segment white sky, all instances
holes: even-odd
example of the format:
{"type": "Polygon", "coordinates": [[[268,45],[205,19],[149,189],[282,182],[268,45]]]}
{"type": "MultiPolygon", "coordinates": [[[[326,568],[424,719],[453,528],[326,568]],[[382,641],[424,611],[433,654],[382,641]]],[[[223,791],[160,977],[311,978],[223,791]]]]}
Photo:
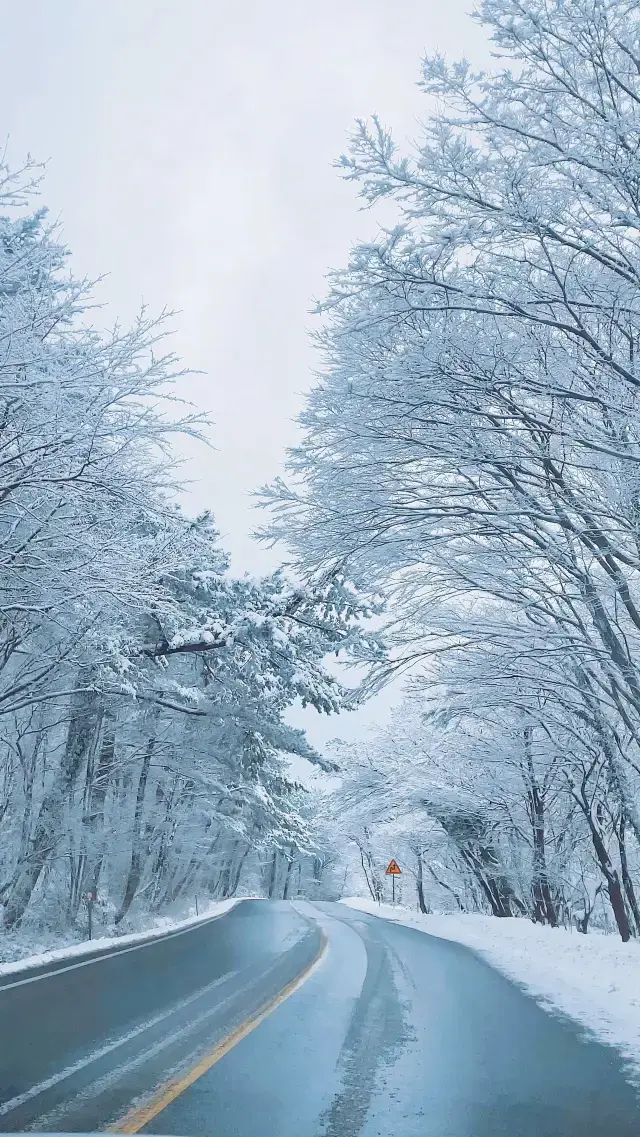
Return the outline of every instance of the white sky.
{"type": "MultiPolygon", "coordinates": [[[[373,216],[360,212],[355,192],[332,167],[355,117],[377,113],[404,139],[419,134],[417,120],[428,109],[416,86],[421,55],[435,50],[485,63],[488,51],[483,31],[466,16],[471,0],[178,0],[25,0],[3,4],[0,103],[13,166],[27,153],[50,162],[42,199],[61,220],[77,275],[109,275],[97,294],[108,306],[102,321],[129,320],[144,300],[152,310],[177,309],[175,347],[187,365],[206,372],[185,382],[184,395],[212,414],[214,452],[196,446],[190,453],[192,509],[212,508],[237,571],[270,569],[274,556],[252,542],[249,534],[260,520],[251,505],[250,492],[279,472],[286,447],[296,440],[295,416],[312,378],[313,353],[307,341],[311,299],[323,295],[326,269],[344,264],[351,243],[375,233],[373,216]]],[[[364,722],[385,718],[391,694],[348,719],[325,724],[304,718],[313,741],[360,731],[364,722]]]]}

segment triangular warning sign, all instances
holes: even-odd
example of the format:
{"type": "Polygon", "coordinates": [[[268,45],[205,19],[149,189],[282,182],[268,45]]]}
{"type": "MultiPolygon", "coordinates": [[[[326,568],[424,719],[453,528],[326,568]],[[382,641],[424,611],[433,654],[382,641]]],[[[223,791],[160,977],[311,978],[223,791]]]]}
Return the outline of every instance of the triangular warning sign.
{"type": "Polygon", "coordinates": [[[385,875],[401,875],[401,870],[396,860],[392,859],[387,867],[385,871],[385,875]]]}

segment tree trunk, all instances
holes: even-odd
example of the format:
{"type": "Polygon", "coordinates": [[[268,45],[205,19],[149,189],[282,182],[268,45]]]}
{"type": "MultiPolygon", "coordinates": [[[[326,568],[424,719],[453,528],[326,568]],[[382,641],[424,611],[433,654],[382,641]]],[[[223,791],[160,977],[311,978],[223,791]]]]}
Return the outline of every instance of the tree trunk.
{"type": "Polygon", "coordinates": [[[88,801],[83,820],[87,833],[88,852],[84,858],[79,883],[80,898],[90,892],[97,894],[104,856],[104,818],[105,804],[114,768],[115,758],[115,723],[112,715],[105,713],[102,725],[102,734],[97,762],[87,766],[92,771],[88,787],[88,801]]]}
{"type": "Polygon", "coordinates": [[[229,896],[235,896],[238,888],[244,864],[251,848],[248,845],[247,847],[238,859],[229,892],[229,896]]]}
{"type": "Polygon", "coordinates": [[[450,885],[439,878],[431,865],[427,863],[427,870],[438,885],[445,891],[451,894],[456,902],[460,910],[464,912],[466,910],[462,901],[454,889],[450,885]]]}
{"type": "Polygon", "coordinates": [[[289,891],[292,872],[295,861],[295,846],[290,846],[288,857],[288,862],[283,891],[283,899],[288,899],[289,895],[289,891]]]}
{"type": "Polygon", "coordinates": [[[416,883],[419,911],[424,914],[428,914],[429,910],[425,902],[423,872],[423,855],[421,849],[416,849],[417,867],[416,883]]]}
{"type": "Polygon", "coordinates": [[[123,899],[119,910],[113,922],[117,925],[123,920],[130,908],[139,886],[142,873],[143,863],[142,832],[142,819],[147,780],[153,752],[155,745],[155,737],[149,740],[144,755],[138,783],[133,825],[131,859],[123,899]]]}
{"type": "Polygon", "coordinates": [[[310,884],[313,890],[313,896],[319,895],[323,876],[326,865],[326,859],[320,856],[316,855],[313,859],[310,884]]]}
{"type": "MultiPolygon", "coordinates": [[[[94,741],[99,719],[97,696],[94,692],[83,692],[73,697],[70,707],[70,720],[65,747],[60,766],[50,789],[45,795],[40,807],[33,837],[25,855],[17,865],[5,903],[3,923],[7,931],[19,923],[25,912],[43,869],[57,847],[62,835],[64,808],[72,793],[75,782],[86,753],[94,741]]],[[[80,677],[79,685],[84,686],[87,680],[80,677]]]]}
{"type": "Polygon", "coordinates": [[[500,867],[498,859],[493,849],[487,846],[474,847],[468,845],[461,847],[461,853],[467,865],[475,877],[489,903],[493,915],[500,918],[506,918],[514,915],[513,907],[522,914],[525,910],[524,906],[516,896],[512,887],[504,875],[498,871],[500,867]]]}
{"type": "Polygon", "coordinates": [[[231,894],[231,885],[234,860],[240,842],[236,839],[233,843],[231,850],[226,858],[218,884],[219,894],[222,899],[228,898],[231,894]]]}
{"type": "Polygon", "coordinates": [[[517,913],[524,914],[528,910],[516,894],[510,882],[504,873],[499,855],[492,842],[492,835],[485,819],[480,812],[460,811],[434,809],[431,803],[427,800],[423,803],[430,809],[458,851],[463,860],[477,881],[490,906],[493,916],[508,917],[517,913]]]}
{"type": "Polygon", "coordinates": [[[629,906],[633,916],[636,935],[640,935],[640,912],[633,882],[629,871],[626,841],[626,817],[623,809],[620,815],[616,830],[619,849],[622,882],[629,906]]]}
{"type": "Polygon", "coordinates": [[[530,821],[532,828],[533,850],[532,890],[534,906],[534,919],[538,922],[556,927],[558,923],[558,915],[549,882],[546,858],[545,817],[545,805],[540,790],[533,761],[532,746],[532,727],[526,726],[524,733],[524,743],[527,778],[527,801],[530,821]]]}
{"type": "Polygon", "coordinates": [[[277,848],[273,848],[271,863],[269,873],[267,893],[269,899],[274,898],[277,879],[278,859],[278,852],[277,848]]]}
{"type": "MultiPolygon", "coordinates": [[[[162,903],[172,903],[182,895],[186,895],[195,883],[198,873],[202,866],[204,858],[202,852],[196,849],[190,859],[186,870],[176,884],[175,876],[179,870],[177,870],[169,887],[165,891],[162,903]]],[[[219,838],[219,832],[210,843],[207,851],[207,855],[213,850],[219,838]]],[[[208,833],[213,823],[209,818],[204,829],[204,836],[208,833]]]]}
{"type": "Polygon", "coordinates": [[[576,924],[578,931],[586,935],[588,931],[588,926],[596,901],[602,890],[602,882],[597,887],[594,894],[593,900],[590,904],[586,898],[584,904],[584,912],[582,917],[576,917],[576,924]]]}
{"type": "Polygon", "coordinates": [[[617,928],[623,942],[628,942],[631,937],[631,930],[618,873],[610,859],[600,827],[593,815],[593,809],[587,797],[585,777],[579,794],[571,785],[573,798],[579,806],[587,822],[590,832],[593,846],[598,864],[605,879],[610,902],[617,928]]]}
{"type": "Polygon", "coordinates": [[[169,792],[165,791],[164,787],[158,783],[156,787],[156,806],[164,805],[164,815],[159,830],[159,845],[152,868],[152,877],[154,881],[152,892],[152,907],[154,911],[158,911],[168,899],[172,884],[172,878],[169,878],[169,859],[177,830],[177,824],[173,814],[178,790],[179,778],[174,776],[169,792]]]}
{"type": "Polygon", "coordinates": [[[383,896],[382,886],[376,873],[375,866],[372,855],[368,846],[368,834],[365,828],[365,839],[355,838],[355,840],[360,852],[362,867],[366,882],[373,900],[378,903],[381,903],[383,896]]]}
{"type": "Polygon", "coordinates": [[[376,896],[373,885],[369,877],[363,848],[359,845],[361,859],[361,863],[366,883],[373,900],[379,902],[379,898],[376,896]]]}

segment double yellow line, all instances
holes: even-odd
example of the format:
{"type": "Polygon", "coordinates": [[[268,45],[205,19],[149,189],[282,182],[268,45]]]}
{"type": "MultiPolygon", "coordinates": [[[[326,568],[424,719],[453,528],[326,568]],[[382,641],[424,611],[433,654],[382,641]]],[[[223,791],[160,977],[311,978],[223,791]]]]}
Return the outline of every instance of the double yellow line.
{"type": "Polygon", "coordinates": [[[160,1087],[146,1103],[130,1110],[106,1131],[112,1133],[132,1134],[139,1132],[180,1095],[206,1073],[243,1039],[265,1020],[271,1013],[302,986],[321,963],[328,949],[328,941],[326,935],[322,933],[319,951],[311,963],[304,968],[301,972],[258,1012],[247,1019],[221,1041],[211,1052],[206,1055],[188,1072],[160,1087]]]}

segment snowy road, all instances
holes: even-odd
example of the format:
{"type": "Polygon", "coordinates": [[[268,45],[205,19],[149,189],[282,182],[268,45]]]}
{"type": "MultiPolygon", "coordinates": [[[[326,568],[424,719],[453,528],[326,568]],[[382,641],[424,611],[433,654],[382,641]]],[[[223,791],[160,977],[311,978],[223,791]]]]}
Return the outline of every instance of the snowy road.
{"type": "Polygon", "coordinates": [[[566,1137],[638,1134],[640,1113],[635,1092],[624,1080],[614,1051],[580,1039],[576,1028],[550,1016],[465,947],[340,906],[245,901],[222,918],[168,941],[1,992],[3,1097],[14,1099],[75,1064],[78,1071],[0,1116],[3,1128],[59,1126],[69,1129],[103,1129],[119,1117],[121,1130],[199,1137],[487,1137],[566,1137]],[[304,973],[309,975],[285,1000],[276,995],[304,973]],[[256,1011],[268,1003],[273,1010],[255,1026],[256,1011]],[[315,966],[323,942],[316,921],[321,924],[329,946],[315,966]],[[231,1047],[223,1042],[235,1028],[240,1041],[231,1047]],[[7,1015],[13,1016],[14,1032],[6,1034],[7,1015]]]}
{"type": "Polygon", "coordinates": [[[313,961],[321,946],[321,932],[286,904],[245,901],[225,915],[147,943],[111,952],[92,962],[70,959],[49,972],[37,971],[0,979],[0,1131],[58,1129],[71,1131],[101,1129],[126,1112],[132,1101],[191,1062],[193,1055],[211,1047],[270,1000],[313,961]]]}

